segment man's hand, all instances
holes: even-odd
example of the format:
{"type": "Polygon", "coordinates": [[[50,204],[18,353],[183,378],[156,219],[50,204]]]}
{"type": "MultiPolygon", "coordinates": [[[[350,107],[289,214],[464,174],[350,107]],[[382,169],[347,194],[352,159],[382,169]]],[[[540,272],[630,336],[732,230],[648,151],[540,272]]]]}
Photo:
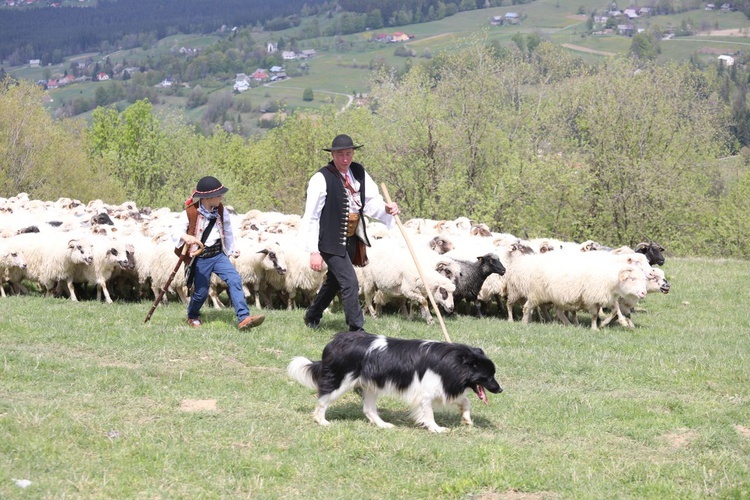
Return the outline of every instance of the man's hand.
{"type": "Polygon", "coordinates": [[[316,252],[310,253],[310,266],[312,270],[317,271],[321,271],[323,266],[323,259],[320,253],[316,252]]]}
{"type": "Polygon", "coordinates": [[[394,216],[399,214],[400,210],[398,206],[395,202],[390,202],[392,203],[386,203],[385,206],[385,210],[387,214],[394,216]]]}

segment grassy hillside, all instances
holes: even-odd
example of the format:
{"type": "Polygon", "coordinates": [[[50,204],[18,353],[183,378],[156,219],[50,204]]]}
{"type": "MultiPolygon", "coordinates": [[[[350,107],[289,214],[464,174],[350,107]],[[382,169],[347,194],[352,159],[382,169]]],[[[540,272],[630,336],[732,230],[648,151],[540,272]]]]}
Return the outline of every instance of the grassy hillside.
{"type": "MultiPolygon", "coordinates": [[[[445,320],[453,341],[482,347],[496,365],[498,382],[506,389],[485,407],[472,397],[474,427],[461,426],[455,409],[437,412],[437,422],[452,431],[438,436],[414,426],[403,401],[381,398],[381,417],[397,426],[389,431],[376,428],[362,415],[360,397],[350,392],[329,408],[330,428],[319,427],[311,418],[315,394],[288,379],[285,366],[297,354],[317,359],[333,332],[345,327],[340,311],[324,319],[321,329],[313,332],[302,326],[302,311],[268,311],[263,327],[242,334],[235,329],[231,310],[204,310],[205,327],[197,331],[184,324],[185,307],[175,303],[157,309],[149,324],[142,324],[150,303],[112,305],[35,297],[11,297],[2,301],[4,321],[0,322],[0,497],[132,498],[136,497],[413,498],[744,498],[750,489],[750,369],[746,337],[750,322],[746,313],[748,262],[667,258],[665,270],[673,288],[668,295],[650,295],[634,315],[635,330],[612,327],[593,333],[586,327],[564,327],[558,324],[511,324],[500,318],[451,317],[445,320]],[[23,491],[14,481],[24,479],[32,483],[23,491]]],[[[441,339],[440,328],[388,315],[366,321],[367,330],[404,338],[441,339]]]]}

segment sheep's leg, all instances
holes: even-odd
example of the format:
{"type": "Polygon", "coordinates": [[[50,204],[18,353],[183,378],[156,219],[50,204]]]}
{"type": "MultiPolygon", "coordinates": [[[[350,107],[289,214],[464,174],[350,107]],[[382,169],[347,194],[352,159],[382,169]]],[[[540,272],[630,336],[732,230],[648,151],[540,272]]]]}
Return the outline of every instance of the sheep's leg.
{"type": "Polygon", "coordinates": [[[74,301],[78,301],[75,291],[72,278],[67,278],[66,281],[67,287],[69,291],[71,300],[74,301]]]}
{"type": "Polygon", "coordinates": [[[399,307],[399,313],[405,316],[410,320],[412,319],[413,315],[414,304],[405,299],[401,299],[399,307]]]}
{"type": "Polygon", "coordinates": [[[217,309],[223,309],[224,307],[223,303],[221,303],[219,296],[219,292],[216,286],[210,285],[208,294],[214,308],[217,309]]]}
{"type": "Polygon", "coordinates": [[[428,305],[426,299],[423,298],[419,301],[421,314],[423,318],[427,323],[429,325],[433,325],[434,321],[430,313],[428,305]]]}
{"type": "Polygon", "coordinates": [[[538,305],[537,310],[540,320],[541,321],[547,323],[552,321],[548,308],[549,308],[548,304],[543,304],[539,306],[538,305]]]}
{"type": "Polygon", "coordinates": [[[568,326],[572,326],[571,322],[570,322],[562,308],[558,307],[555,307],[556,315],[556,316],[564,325],[568,326]]]}
{"type": "Polygon", "coordinates": [[[103,279],[97,282],[97,301],[100,301],[103,294],[107,303],[111,304],[113,301],[111,297],[106,283],[103,279]]]}
{"type": "Polygon", "coordinates": [[[476,309],[478,319],[479,318],[483,318],[483,315],[481,309],[480,301],[479,301],[476,297],[473,302],[476,309]]]}
{"type": "Polygon", "coordinates": [[[501,294],[497,294],[495,297],[497,307],[498,314],[501,318],[503,309],[504,309],[503,298],[501,294]]]}
{"type": "MultiPolygon", "coordinates": [[[[259,282],[251,283],[252,289],[252,293],[254,296],[254,303],[256,309],[261,309],[261,302],[260,298],[261,294],[261,288],[259,282]]],[[[250,292],[248,288],[248,292],[246,292],[246,296],[249,296],[250,292]]]]}
{"type": "Polygon", "coordinates": [[[591,329],[595,331],[598,331],[599,310],[599,306],[592,306],[590,307],[588,312],[589,312],[591,316],[591,329]]]}
{"type": "Polygon", "coordinates": [[[295,306],[296,296],[296,289],[291,289],[293,290],[287,290],[287,310],[293,310],[295,306]]]}
{"type": "Polygon", "coordinates": [[[602,320],[600,323],[600,327],[604,327],[608,325],[617,315],[616,311],[613,308],[608,315],[604,318],[602,320]]]}
{"type": "Polygon", "coordinates": [[[615,301],[615,303],[613,307],[613,311],[616,311],[618,322],[624,327],[628,328],[635,325],[623,314],[619,301],[615,301]]]}
{"type": "Polygon", "coordinates": [[[531,301],[527,300],[523,307],[523,313],[522,322],[525,324],[529,324],[531,317],[532,313],[536,306],[531,303],[531,301]]]}
{"type": "Polygon", "coordinates": [[[374,289],[371,287],[364,287],[364,298],[366,309],[371,314],[373,318],[378,318],[378,313],[375,308],[373,301],[374,301],[374,289]]]}
{"type": "Polygon", "coordinates": [[[179,298],[181,302],[181,303],[186,304],[189,302],[189,298],[187,292],[186,287],[182,286],[175,286],[175,291],[179,298]]]}
{"type": "Polygon", "coordinates": [[[569,318],[572,324],[576,326],[579,326],[579,322],[577,316],[577,312],[576,310],[572,310],[571,312],[570,310],[570,316],[569,318]]]}

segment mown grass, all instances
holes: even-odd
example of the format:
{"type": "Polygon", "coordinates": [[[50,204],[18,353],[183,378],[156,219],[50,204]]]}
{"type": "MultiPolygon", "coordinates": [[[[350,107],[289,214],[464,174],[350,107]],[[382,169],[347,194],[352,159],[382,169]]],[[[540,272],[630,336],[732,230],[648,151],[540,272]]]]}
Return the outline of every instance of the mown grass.
{"type": "MultiPolygon", "coordinates": [[[[316,399],[312,392],[286,378],[285,367],[295,354],[317,359],[332,334],[345,326],[341,312],[326,316],[319,331],[304,328],[300,311],[268,311],[265,325],[248,332],[237,332],[231,310],[204,310],[205,327],[195,330],[184,325],[185,307],[175,303],[157,309],[148,325],[142,322],[151,304],[80,302],[35,297],[8,297],[0,305],[0,498],[176,498],[257,496],[267,498],[449,498],[747,498],[750,487],[750,376],[748,262],[668,258],[665,268],[673,290],[667,295],[650,295],[634,317],[637,329],[609,328],[597,333],[584,326],[576,328],[551,324],[513,325],[499,318],[446,317],[446,324],[453,341],[481,346],[495,363],[504,393],[490,396],[489,407],[473,401],[474,427],[461,426],[456,410],[437,413],[437,423],[452,428],[448,434],[434,435],[413,425],[404,402],[382,398],[380,414],[397,428],[383,431],[366,422],[357,394],[345,394],[327,413],[332,426],[321,428],[310,417],[316,399]],[[190,400],[215,401],[215,410],[187,411],[190,400]],[[14,478],[33,482],[26,490],[15,485],[14,478]]],[[[390,315],[366,321],[367,330],[406,338],[442,339],[441,329],[390,315]]]]}

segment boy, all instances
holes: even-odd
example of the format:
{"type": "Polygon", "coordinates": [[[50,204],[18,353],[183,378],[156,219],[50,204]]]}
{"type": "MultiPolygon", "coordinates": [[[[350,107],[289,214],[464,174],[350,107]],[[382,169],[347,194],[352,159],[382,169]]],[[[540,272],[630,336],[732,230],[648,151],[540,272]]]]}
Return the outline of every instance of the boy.
{"type": "Polygon", "coordinates": [[[219,180],[211,176],[207,176],[200,179],[193,194],[186,202],[186,206],[173,230],[172,239],[180,252],[184,244],[188,244],[191,253],[196,250],[199,243],[203,243],[204,249],[192,262],[190,275],[193,282],[194,290],[187,308],[187,323],[192,327],[201,327],[200,310],[208,295],[211,273],[215,273],[228,285],[228,292],[237,316],[239,329],[252,328],[263,323],[265,316],[261,315],[251,316],[243,291],[241,278],[229,259],[228,255],[235,255],[239,252],[234,247],[234,238],[229,214],[221,203],[223,196],[228,190],[219,180]]]}

